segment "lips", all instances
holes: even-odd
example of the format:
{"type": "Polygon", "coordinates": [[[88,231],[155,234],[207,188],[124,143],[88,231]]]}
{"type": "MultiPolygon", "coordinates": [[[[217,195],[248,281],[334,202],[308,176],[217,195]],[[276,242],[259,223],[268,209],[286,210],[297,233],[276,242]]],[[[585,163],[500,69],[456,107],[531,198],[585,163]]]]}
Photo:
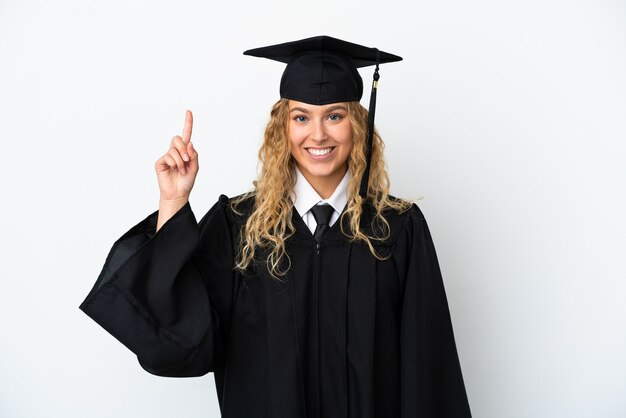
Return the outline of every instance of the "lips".
{"type": "Polygon", "coordinates": [[[326,147],[324,148],[306,148],[307,152],[312,155],[317,157],[321,157],[326,155],[333,151],[335,147],[326,147]]]}

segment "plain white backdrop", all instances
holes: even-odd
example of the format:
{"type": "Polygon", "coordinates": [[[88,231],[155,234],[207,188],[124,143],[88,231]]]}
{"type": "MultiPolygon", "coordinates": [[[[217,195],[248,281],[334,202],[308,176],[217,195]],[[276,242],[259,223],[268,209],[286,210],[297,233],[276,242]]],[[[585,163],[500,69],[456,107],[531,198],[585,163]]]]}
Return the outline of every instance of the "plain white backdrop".
{"type": "MultiPolygon", "coordinates": [[[[527,0],[523,1],[252,1],[238,2],[162,1],[0,0],[0,215],[0,417],[219,417],[212,373],[197,379],[156,378],[141,369],[132,353],[77,309],[97,278],[110,246],[120,235],[157,208],[158,196],[153,162],[165,152],[173,135],[180,133],[187,107],[195,113],[193,140],[200,154],[200,172],[190,201],[198,220],[222,193],[233,196],[249,189],[256,172],[257,151],[284,65],[241,55],[245,49],[324,34],[379,48],[405,57],[403,62],[382,66],[376,123],[385,141],[393,194],[418,199],[431,228],[444,277],[463,372],[472,411],[476,418],[617,418],[626,416],[626,83],[626,3],[622,1],[527,0]]],[[[372,70],[360,71],[368,86],[372,70]]]]}

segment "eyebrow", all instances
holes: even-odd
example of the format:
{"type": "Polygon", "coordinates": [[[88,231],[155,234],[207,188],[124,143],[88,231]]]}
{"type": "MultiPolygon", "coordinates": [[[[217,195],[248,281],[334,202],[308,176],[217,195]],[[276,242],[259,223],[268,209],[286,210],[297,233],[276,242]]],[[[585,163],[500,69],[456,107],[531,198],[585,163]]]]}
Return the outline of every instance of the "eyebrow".
{"type": "Polygon", "coordinates": [[[347,108],[345,106],[341,105],[335,105],[326,110],[326,112],[330,112],[341,109],[342,110],[347,111],[347,108]]]}
{"type": "MultiPolygon", "coordinates": [[[[346,107],[342,105],[335,105],[325,110],[325,113],[331,112],[340,109],[346,111],[348,111],[346,107]]],[[[290,114],[291,112],[298,111],[304,113],[310,113],[307,109],[300,107],[295,107],[290,110],[290,114]]]]}
{"type": "Polygon", "coordinates": [[[297,111],[305,113],[309,113],[309,111],[303,108],[299,107],[295,107],[289,111],[291,112],[289,113],[297,111]]]}

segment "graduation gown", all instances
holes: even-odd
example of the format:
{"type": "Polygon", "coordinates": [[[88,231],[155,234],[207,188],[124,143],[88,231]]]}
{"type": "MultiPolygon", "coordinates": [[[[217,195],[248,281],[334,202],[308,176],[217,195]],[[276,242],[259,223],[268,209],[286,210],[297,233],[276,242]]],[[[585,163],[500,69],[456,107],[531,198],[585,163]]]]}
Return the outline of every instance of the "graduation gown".
{"type": "Polygon", "coordinates": [[[375,247],[387,259],[378,261],[364,244],[350,241],[341,233],[339,220],[325,233],[318,252],[315,239],[294,207],[292,215],[296,233],[285,242],[291,265],[282,283],[272,278],[260,263],[242,273],[233,268],[240,230],[253,206],[253,198],[243,204],[241,216],[232,211],[224,194],[198,224],[188,202],[155,233],[158,212],[154,212],[116,241],[92,290],[79,308],[137,355],[140,366],[154,375],[176,377],[200,376],[213,371],[222,417],[382,418],[387,417],[456,418],[471,417],[458,357],[446,297],[435,250],[425,219],[416,204],[402,214],[390,211],[385,214],[391,228],[391,237],[375,247]]]}

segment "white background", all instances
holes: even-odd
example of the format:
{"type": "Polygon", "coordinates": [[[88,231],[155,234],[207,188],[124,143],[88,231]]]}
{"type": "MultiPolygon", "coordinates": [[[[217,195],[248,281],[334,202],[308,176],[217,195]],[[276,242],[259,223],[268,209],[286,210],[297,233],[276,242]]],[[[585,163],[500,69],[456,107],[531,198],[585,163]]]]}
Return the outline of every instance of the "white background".
{"type": "MultiPolygon", "coordinates": [[[[466,387],[473,413],[476,418],[626,417],[626,220],[626,3],[622,1],[343,1],[273,2],[127,1],[0,1],[0,167],[1,173],[0,242],[0,417],[219,417],[212,375],[188,379],[159,378],[142,371],[133,354],[77,309],[96,279],[110,246],[122,233],[156,209],[159,195],[152,165],[182,128],[185,108],[195,114],[193,139],[200,154],[200,174],[190,201],[198,219],[223,193],[232,196],[249,189],[256,172],[256,155],[271,104],[277,99],[282,64],[241,55],[245,49],[324,34],[379,48],[405,57],[403,62],[382,66],[376,123],[386,142],[393,194],[419,200],[431,228],[442,266],[466,387]]],[[[372,70],[361,70],[367,86],[372,70]]]]}

